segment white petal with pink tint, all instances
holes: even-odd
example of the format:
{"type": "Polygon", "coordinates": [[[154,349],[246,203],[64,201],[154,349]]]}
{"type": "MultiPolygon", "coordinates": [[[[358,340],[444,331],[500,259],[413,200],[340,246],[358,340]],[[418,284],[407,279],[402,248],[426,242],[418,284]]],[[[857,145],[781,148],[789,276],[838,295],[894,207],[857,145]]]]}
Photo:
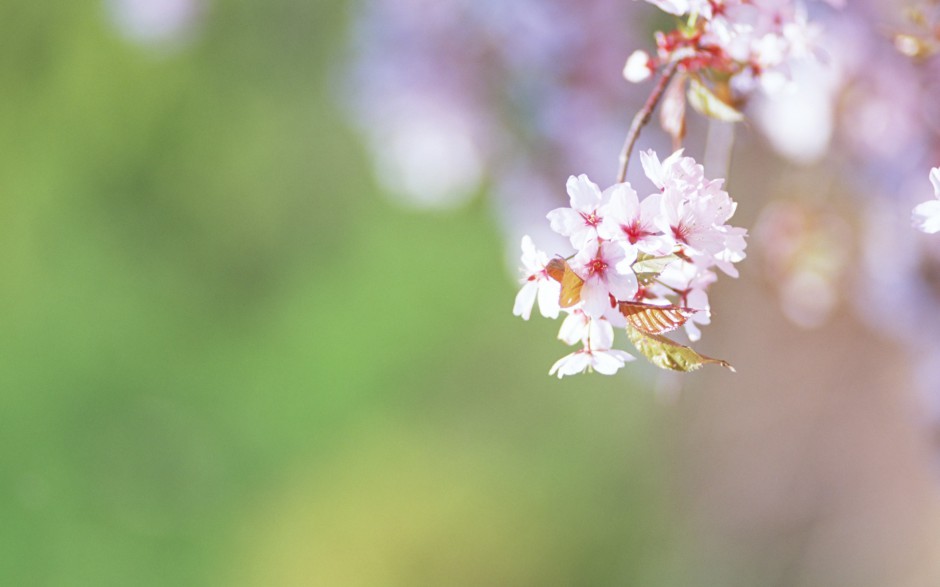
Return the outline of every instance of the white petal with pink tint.
{"type": "Polygon", "coordinates": [[[931,200],[918,205],[914,208],[912,216],[912,222],[915,228],[930,234],[940,232],[940,167],[932,169],[929,175],[930,180],[934,190],[935,200],[931,200]]]}
{"type": "Polygon", "coordinates": [[[650,78],[652,74],[652,70],[650,66],[650,58],[649,54],[641,50],[636,50],[630,56],[626,62],[623,71],[623,75],[626,80],[634,83],[638,83],[650,78]]]}

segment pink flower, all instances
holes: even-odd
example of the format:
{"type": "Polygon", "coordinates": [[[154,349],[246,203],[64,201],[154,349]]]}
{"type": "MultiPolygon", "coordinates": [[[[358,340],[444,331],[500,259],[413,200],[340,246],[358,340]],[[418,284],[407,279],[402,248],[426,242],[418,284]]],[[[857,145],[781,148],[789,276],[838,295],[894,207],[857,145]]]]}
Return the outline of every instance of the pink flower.
{"type": "Polygon", "coordinates": [[[619,300],[628,300],[634,297],[638,289],[638,281],[631,267],[636,258],[636,249],[619,242],[604,241],[582,249],[571,262],[571,267],[584,282],[581,291],[582,311],[591,318],[601,318],[611,306],[610,297],[619,300]]]}
{"type": "Polygon", "coordinates": [[[725,224],[736,211],[736,204],[722,188],[723,179],[709,180],[704,176],[704,168],[689,157],[683,157],[680,149],[661,162],[653,151],[641,152],[641,161],[646,175],[664,192],[660,201],[660,213],[655,216],[654,223],[663,234],[662,238],[668,245],[682,250],[704,267],[718,265],[725,273],[737,277],[737,272],[732,264],[745,258],[746,230],[725,224]]]}
{"type": "Polygon", "coordinates": [[[685,194],[676,190],[668,190],[662,197],[661,214],[657,219],[657,223],[667,239],[673,244],[684,249],[692,248],[692,253],[718,254],[722,249],[724,241],[722,234],[716,228],[714,221],[715,211],[708,199],[695,198],[694,192],[691,199],[685,194]]]}
{"type": "Polygon", "coordinates": [[[552,230],[563,236],[569,237],[572,244],[575,248],[580,250],[592,241],[596,241],[598,237],[597,228],[602,223],[601,208],[606,201],[604,195],[595,183],[590,181],[586,175],[582,174],[577,177],[570,176],[567,183],[567,189],[570,199],[570,207],[557,208],[548,213],[547,217],[550,222],[552,230]]]}
{"type": "Polygon", "coordinates": [[[521,261],[524,267],[523,287],[517,294],[513,309],[513,315],[520,316],[525,320],[529,319],[535,300],[538,299],[540,313],[545,317],[554,319],[558,317],[560,309],[559,300],[561,289],[560,284],[548,275],[546,269],[549,259],[545,253],[535,248],[533,240],[526,234],[521,241],[522,254],[521,261]]]}
{"type": "Polygon", "coordinates": [[[682,157],[684,149],[679,149],[660,162],[657,154],[651,150],[640,152],[641,164],[646,175],[661,191],[671,188],[684,192],[696,189],[702,189],[707,183],[704,174],[704,167],[696,163],[692,157],[682,157]]]}
{"type": "Polygon", "coordinates": [[[559,379],[567,375],[572,375],[592,370],[602,374],[611,375],[617,372],[626,362],[635,359],[630,353],[617,349],[595,349],[583,348],[560,359],[550,368],[549,375],[557,375],[559,379]]]}
{"type": "Polygon", "coordinates": [[[664,241],[656,224],[656,220],[660,213],[660,196],[656,194],[646,197],[641,204],[635,191],[628,182],[609,187],[610,201],[602,210],[604,220],[598,228],[598,235],[607,240],[623,240],[648,254],[659,255],[671,252],[668,242],[664,241]]]}
{"type": "Polygon", "coordinates": [[[936,199],[925,202],[918,205],[914,208],[912,218],[913,225],[920,230],[926,233],[935,233],[940,232],[940,167],[936,167],[931,170],[929,177],[934,189],[934,194],[936,199]]]}
{"type": "Polygon", "coordinates": [[[614,335],[613,325],[605,317],[594,319],[589,317],[580,309],[573,309],[563,322],[558,335],[559,339],[570,345],[581,343],[588,347],[595,348],[609,348],[613,345],[614,335]]]}

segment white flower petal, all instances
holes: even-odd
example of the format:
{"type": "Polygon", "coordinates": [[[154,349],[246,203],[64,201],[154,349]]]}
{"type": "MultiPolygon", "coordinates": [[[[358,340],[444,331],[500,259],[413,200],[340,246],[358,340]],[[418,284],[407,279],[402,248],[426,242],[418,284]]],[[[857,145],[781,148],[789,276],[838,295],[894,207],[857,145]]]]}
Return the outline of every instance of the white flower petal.
{"type": "Polygon", "coordinates": [[[645,174],[656,187],[661,189],[665,186],[663,168],[656,153],[652,150],[647,150],[640,153],[641,164],[645,174]]]}
{"type": "Polygon", "coordinates": [[[652,74],[652,70],[650,66],[650,57],[645,51],[639,50],[635,50],[627,60],[623,70],[623,75],[626,80],[633,83],[638,83],[650,78],[652,74]]]}
{"type": "Polygon", "coordinates": [[[581,311],[575,310],[568,315],[562,323],[561,327],[558,334],[558,338],[567,344],[572,345],[582,342],[586,337],[587,332],[586,328],[587,324],[587,319],[581,311]]]}
{"type": "Polygon", "coordinates": [[[513,310],[513,315],[520,316],[526,321],[530,318],[532,308],[534,304],[538,290],[538,284],[534,281],[527,281],[516,295],[513,310]]]}
{"type": "Polygon", "coordinates": [[[916,206],[913,211],[912,220],[914,226],[923,232],[932,234],[940,231],[940,200],[930,200],[916,206]]]}
{"type": "Polygon", "coordinates": [[[605,319],[591,319],[588,325],[588,336],[590,340],[591,349],[608,349],[612,347],[614,338],[614,333],[613,326],[605,319]]]}
{"type": "Polygon", "coordinates": [[[619,301],[631,300],[636,296],[638,289],[638,281],[636,276],[631,270],[626,273],[617,273],[609,277],[608,282],[608,287],[611,294],[619,301]]]}
{"type": "Polygon", "coordinates": [[[596,351],[592,353],[591,367],[597,372],[606,375],[614,375],[618,370],[624,366],[624,361],[614,354],[608,351],[596,351]]]}
{"type": "Polygon", "coordinates": [[[586,352],[580,350],[563,357],[554,363],[550,369],[549,375],[554,375],[557,373],[559,380],[566,375],[573,375],[585,371],[590,364],[592,358],[586,352]]]}
{"type": "Polygon", "coordinates": [[[547,318],[554,319],[558,317],[560,310],[560,304],[561,286],[558,282],[551,279],[543,279],[538,282],[538,300],[539,310],[542,316],[547,318]]]}
{"type": "Polygon", "coordinates": [[[586,175],[582,174],[576,177],[574,176],[569,177],[567,184],[567,191],[570,197],[571,207],[576,210],[584,212],[591,212],[602,204],[602,196],[601,191],[595,183],[593,183],[586,175]]]}
{"type": "Polygon", "coordinates": [[[574,209],[565,207],[566,208],[557,208],[549,212],[546,216],[550,223],[551,229],[555,232],[563,236],[569,237],[576,232],[583,226],[583,219],[579,213],[574,209]]]}
{"type": "Polygon", "coordinates": [[[582,309],[585,314],[592,318],[601,318],[610,306],[609,293],[606,284],[598,279],[588,279],[583,285],[581,291],[582,309]]]}

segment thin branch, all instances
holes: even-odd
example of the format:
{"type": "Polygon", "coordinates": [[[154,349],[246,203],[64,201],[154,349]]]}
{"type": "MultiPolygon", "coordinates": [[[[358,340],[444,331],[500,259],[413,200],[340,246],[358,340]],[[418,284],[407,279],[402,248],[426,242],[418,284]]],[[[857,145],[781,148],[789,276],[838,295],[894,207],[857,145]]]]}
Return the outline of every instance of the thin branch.
{"type": "Polygon", "coordinates": [[[659,81],[643,107],[634,117],[622,151],[620,157],[620,167],[616,182],[621,183],[625,181],[629,162],[633,148],[642,129],[649,121],[664,92],[677,70],[678,62],[673,60],[663,71],[659,81]]]}

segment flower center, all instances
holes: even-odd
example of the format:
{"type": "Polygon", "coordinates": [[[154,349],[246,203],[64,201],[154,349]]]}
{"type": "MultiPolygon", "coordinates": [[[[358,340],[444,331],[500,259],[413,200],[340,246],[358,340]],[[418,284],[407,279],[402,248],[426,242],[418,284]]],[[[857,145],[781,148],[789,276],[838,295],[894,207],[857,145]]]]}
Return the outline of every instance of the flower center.
{"type": "Polygon", "coordinates": [[[630,244],[635,244],[642,238],[651,234],[643,229],[638,220],[634,220],[630,225],[621,225],[621,229],[630,244]]]}
{"type": "Polygon", "coordinates": [[[580,215],[584,219],[585,225],[595,227],[600,223],[600,219],[598,216],[596,211],[593,211],[589,214],[581,212],[580,215]]]}
{"type": "Polygon", "coordinates": [[[598,258],[592,261],[588,264],[588,268],[589,274],[594,275],[604,275],[609,265],[602,259],[598,258]]]}
{"type": "Polygon", "coordinates": [[[689,235],[690,231],[689,227],[681,223],[679,225],[671,227],[673,234],[675,240],[684,244],[689,244],[687,240],[689,235]]]}

